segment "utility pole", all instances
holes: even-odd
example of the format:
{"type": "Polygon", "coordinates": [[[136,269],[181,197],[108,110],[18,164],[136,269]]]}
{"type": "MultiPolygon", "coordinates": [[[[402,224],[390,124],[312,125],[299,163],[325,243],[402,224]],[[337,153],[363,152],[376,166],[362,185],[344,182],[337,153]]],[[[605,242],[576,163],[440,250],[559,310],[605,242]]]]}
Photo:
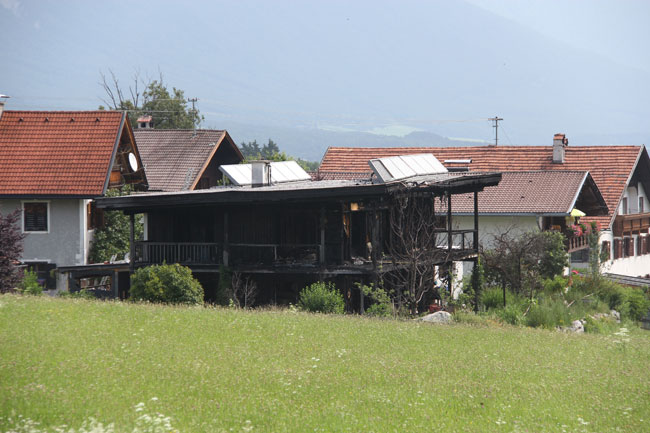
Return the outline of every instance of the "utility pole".
{"type": "Polygon", "coordinates": [[[191,113],[192,111],[193,132],[193,135],[196,135],[196,113],[195,104],[198,100],[198,98],[194,97],[196,98],[188,98],[188,100],[187,101],[192,103],[192,108],[191,113]]]}
{"type": "Polygon", "coordinates": [[[504,119],[497,116],[487,119],[494,122],[493,126],[495,129],[495,142],[494,146],[498,146],[498,122],[504,119]]]}

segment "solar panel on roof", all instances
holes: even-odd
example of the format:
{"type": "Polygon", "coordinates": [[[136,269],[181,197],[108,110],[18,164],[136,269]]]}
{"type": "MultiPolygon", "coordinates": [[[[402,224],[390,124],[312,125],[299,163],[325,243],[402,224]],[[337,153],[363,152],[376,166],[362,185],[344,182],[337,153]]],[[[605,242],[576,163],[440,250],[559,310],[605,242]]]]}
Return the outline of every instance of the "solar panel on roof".
{"type": "MultiPolygon", "coordinates": [[[[271,174],[271,183],[281,183],[298,181],[311,180],[311,176],[305,171],[294,161],[283,161],[279,162],[270,162],[271,174]]],[[[238,186],[248,185],[252,185],[252,164],[234,164],[230,165],[223,165],[219,167],[220,171],[229,178],[232,183],[238,186]]]]}
{"type": "Polygon", "coordinates": [[[384,183],[392,181],[406,179],[411,177],[447,173],[448,171],[431,153],[424,153],[418,154],[398,156],[375,159],[371,159],[368,163],[380,181],[384,183]]]}

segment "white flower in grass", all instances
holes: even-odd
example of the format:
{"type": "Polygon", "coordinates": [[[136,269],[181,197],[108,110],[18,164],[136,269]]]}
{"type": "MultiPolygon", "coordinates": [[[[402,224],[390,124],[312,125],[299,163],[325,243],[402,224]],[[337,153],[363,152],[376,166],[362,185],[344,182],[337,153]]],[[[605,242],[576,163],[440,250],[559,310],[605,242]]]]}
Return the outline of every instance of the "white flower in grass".
{"type": "Polygon", "coordinates": [[[136,412],[140,412],[144,410],[145,406],[145,405],[142,401],[135,406],[135,410],[136,412]]]}
{"type": "Polygon", "coordinates": [[[156,397],[152,397],[151,399],[152,401],[156,401],[159,399],[156,397]]]}

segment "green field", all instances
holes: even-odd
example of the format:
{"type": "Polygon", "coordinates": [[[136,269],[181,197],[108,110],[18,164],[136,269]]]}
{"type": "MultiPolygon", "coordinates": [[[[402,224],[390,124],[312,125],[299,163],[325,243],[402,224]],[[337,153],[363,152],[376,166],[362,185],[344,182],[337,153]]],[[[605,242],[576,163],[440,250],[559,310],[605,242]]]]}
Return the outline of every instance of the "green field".
{"type": "Polygon", "coordinates": [[[179,432],[316,432],[436,432],[650,432],[650,332],[632,329],[628,341],[617,335],[570,335],[557,332],[509,327],[472,327],[464,325],[433,325],[411,321],[375,320],[352,316],[313,315],[284,310],[250,312],[221,309],[174,307],[6,295],[0,297],[0,432],[11,431],[19,416],[42,423],[31,431],[50,431],[63,424],[75,429],[92,417],[105,424],[114,423],[115,432],[131,432],[142,414],[162,413],[179,432]]]}

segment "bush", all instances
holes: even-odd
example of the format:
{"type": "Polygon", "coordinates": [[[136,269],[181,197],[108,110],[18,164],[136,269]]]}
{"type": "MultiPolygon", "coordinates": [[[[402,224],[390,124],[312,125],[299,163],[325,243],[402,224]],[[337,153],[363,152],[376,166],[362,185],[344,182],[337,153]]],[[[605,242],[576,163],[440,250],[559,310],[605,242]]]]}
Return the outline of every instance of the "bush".
{"type": "Polygon", "coordinates": [[[511,325],[517,325],[521,324],[522,320],[522,314],[521,310],[519,306],[515,304],[507,304],[506,307],[498,311],[497,315],[502,321],[511,325]]]}
{"type": "Polygon", "coordinates": [[[543,284],[544,288],[544,292],[549,294],[562,293],[568,287],[569,283],[568,279],[560,275],[558,275],[553,278],[544,280],[543,284]]]}
{"type": "Polygon", "coordinates": [[[22,281],[19,284],[19,289],[23,294],[36,295],[41,295],[43,291],[42,286],[38,282],[37,273],[27,268],[24,272],[22,281]]]}
{"type": "Polygon", "coordinates": [[[365,309],[365,313],[370,316],[381,317],[391,317],[393,313],[392,305],[384,303],[376,303],[365,309]]]}
{"type": "Polygon", "coordinates": [[[169,265],[165,264],[161,265],[155,265],[138,269],[131,277],[130,299],[135,300],[140,300],[163,303],[184,304],[202,304],[204,297],[204,290],[200,283],[193,277],[190,269],[186,267],[176,264],[169,265]]]}
{"type": "Polygon", "coordinates": [[[635,321],[639,321],[645,316],[648,311],[650,307],[650,303],[641,290],[635,289],[630,289],[626,296],[627,312],[629,318],[635,321]]]}
{"type": "Polygon", "coordinates": [[[391,298],[387,291],[380,287],[375,287],[374,284],[366,285],[357,282],[355,284],[363,294],[365,296],[369,298],[374,303],[365,309],[365,313],[372,316],[383,317],[388,317],[393,315],[394,310],[391,298]]]}
{"type": "Polygon", "coordinates": [[[332,313],[339,314],[343,314],[345,305],[343,296],[336,288],[333,283],[327,283],[320,281],[306,287],[300,292],[298,305],[300,309],[311,312],[332,313]]]}
{"type": "MultiPolygon", "coordinates": [[[[481,303],[485,308],[487,310],[498,308],[503,308],[503,288],[497,287],[493,287],[486,290],[481,294],[481,303]]],[[[508,290],[506,292],[506,306],[518,302],[518,297],[508,290]]]]}

